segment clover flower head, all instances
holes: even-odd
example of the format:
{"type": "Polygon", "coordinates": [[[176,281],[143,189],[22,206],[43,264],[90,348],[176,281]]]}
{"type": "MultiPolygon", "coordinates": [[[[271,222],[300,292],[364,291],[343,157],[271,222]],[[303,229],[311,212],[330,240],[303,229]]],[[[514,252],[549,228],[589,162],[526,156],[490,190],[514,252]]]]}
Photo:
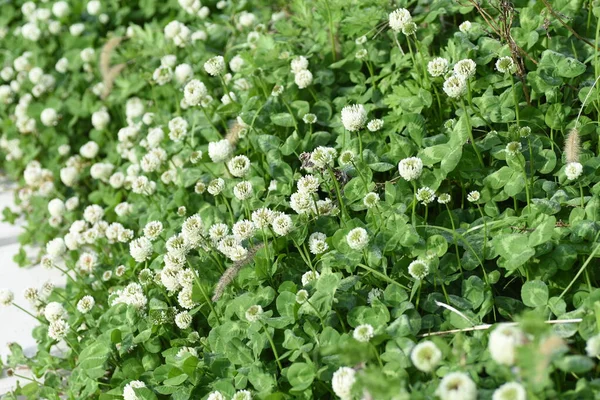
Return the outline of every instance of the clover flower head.
{"type": "Polygon", "coordinates": [[[435,193],[431,188],[427,187],[422,187],[417,190],[416,196],[417,200],[421,202],[421,204],[426,205],[430,204],[434,201],[436,197],[435,193]]]}
{"type": "Polygon", "coordinates": [[[395,32],[400,32],[408,23],[412,22],[412,17],[409,11],[403,8],[400,8],[389,14],[389,24],[391,29],[395,32]]]}
{"type": "Polygon", "coordinates": [[[446,94],[451,98],[455,98],[456,99],[462,97],[467,91],[467,86],[466,81],[462,76],[454,75],[445,80],[443,85],[443,89],[446,94]]]}
{"type": "Polygon", "coordinates": [[[475,384],[467,374],[459,372],[451,372],[444,377],[436,390],[436,395],[440,397],[441,400],[476,400],[477,396],[477,388],[475,384]]]}
{"type": "Polygon", "coordinates": [[[355,250],[359,250],[359,251],[363,249],[367,246],[369,241],[369,237],[367,231],[363,228],[357,227],[359,228],[355,228],[348,232],[346,239],[347,242],[350,247],[355,250]]]}
{"type": "Polygon", "coordinates": [[[341,112],[341,120],[343,125],[348,131],[353,132],[357,131],[363,128],[367,120],[367,112],[362,104],[356,104],[354,105],[349,105],[344,107],[341,112]]]}
{"type": "Polygon", "coordinates": [[[400,161],[398,167],[399,172],[402,178],[408,181],[410,181],[420,178],[423,168],[423,163],[421,159],[417,157],[410,157],[400,161]]]}
{"type": "Polygon", "coordinates": [[[353,334],[353,338],[358,341],[361,342],[369,342],[374,335],[374,327],[369,324],[361,324],[354,329],[353,334]]]}
{"type": "Polygon", "coordinates": [[[500,386],[499,388],[495,390],[492,396],[492,400],[527,400],[527,394],[525,389],[520,383],[516,382],[509,382],[500,386]]]}
{"type": "Polygon", "coordinates": [[[429,267],[428,263],[422,260],[415,260],[410,263],[408,267],[408,272],[413,278],[417,280],[421,280],[425,278],[429,273],[429,267]]]}
{"type": "Polygon", "coordinates": [[[248,309],[245,314],[246,319],[250,322],[255,322],[260,320],[263,314],[263,310],[261,306],[259,305],[254,305],[249,308],[248,309]]]}
{"type": "Polygon", "coordinates": [[[511,366],[515,364],[517,347],[525,343],[526,338],[523,332],[519,327],[506,324],[500,324],[492,331],[489,337],[488,347],[491,356],[493,360],[500,364],[511,366]]]}
{"type": "Polygon", "coordinates": [[[332,388],[335,394],[343,400],[350,400],[352,397],[352,388],[356,380],[356,372],[354,369],[347,367],[341,367],[333,374],[332,381],[332,388]]]}
{"type": "Polygon", "coordinates": [[[578,162],[569,162],[565,167],[565,174],[568,180],[573,181],[571,180],[575,180],[581,176],[583,172],[583,165],[578,162]]]}
{"type": "Polygon", "coordinates": [[[434,370],[440,363],[442,359],[442,353],[438,347],[433,342],[429,341],[423,341],[415,346],[412,350],[411,355],[411,360],[414,366],[419,370],[423,372],[430,372],[434,370]]]}
{"type": "Polygon", "coordinates": [[[480,192],[478,191],[472,191],[468,193],[467,198],[468,201],[473,203],[478,202],[481,196],[480,192]]]}
{"type": "Polygon", "coordinates": [[[448,67],[449,63],[447,59],[441,57],[437,57],[428,62],[427,68],[429,73],[433,77],[443,76],[448,71],[448,67]]]}
{"type": "Polygon", "coordinates": [[[211,58],[204,63],[204,68],[207,73],[212,76],[222,75],[226,68],[226,65],[223,56],[216,56],[211,58]]]}
{"type": "Polygon", "coordinates": [[[516,70],[516,66],[512,58],[513,57],[505,56],[501,57],[496,61],[495,66],[498,71],[505,74],[508,73],[512,73],[516,70]]]}

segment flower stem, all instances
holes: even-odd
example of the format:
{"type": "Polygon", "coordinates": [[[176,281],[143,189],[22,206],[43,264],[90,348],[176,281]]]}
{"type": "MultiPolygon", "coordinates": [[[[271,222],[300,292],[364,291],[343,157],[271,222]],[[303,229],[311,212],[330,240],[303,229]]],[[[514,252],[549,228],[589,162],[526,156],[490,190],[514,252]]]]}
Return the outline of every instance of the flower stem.
{"type": "Polygon", "coordinates": [[[363,269],[368,271],[373,274],[388,282],[389,283],[394,284],[406,290],[409,288],[392,279],[382,273],[371,268],[363,264],[357,264],[357,266],[363,269]]]}
{"type": "Polygon", "coordinates": [[[468,126],[468,131],[471,143],[473,148],[482,167],[483,168],[485,168],[485,165],[483,161],[482,157],[476,145],[475,140],[473,135],[471,121],[465,105],[464,99],[461,99],[461,102],[464,114],[466,118],[468,126]]]}
{"type": "Polygon", "coordinates": [[[281,363],[279,359],[279,356],[274,343],[267,329],[267,328],[262,321],[259,321],[263,328],[270,344],[272,350],[274,354],[276,362],[280,371],[283,369],[281,363]]]}

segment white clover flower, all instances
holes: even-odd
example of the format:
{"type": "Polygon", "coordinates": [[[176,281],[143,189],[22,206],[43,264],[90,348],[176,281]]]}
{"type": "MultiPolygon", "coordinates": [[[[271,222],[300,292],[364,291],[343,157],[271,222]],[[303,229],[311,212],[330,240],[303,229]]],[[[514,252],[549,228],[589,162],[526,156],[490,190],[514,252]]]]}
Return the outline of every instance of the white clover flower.
{"type": "Polygon", "coordinates": [[[71,35],[76,37],[81,35],[85,30],[85,25],[82,23],[75,23],[69,27],[69,31],[71,35]]]}
{"type": "Polygon", "coordinates": [[[98,153],[99,149],[99,145],[95,142],[93,141],[89,141],[80,148],[80,153],[82,157],[89,159],[93,159],[98,153]]]}
{"type": "Polygon", "coordinates": [[[372,132],[374,132],[378,131],[383,128],[384,124],[384,121],[381,119],[372,119],[374,120],[370,120],[367,125],[367,129],[372,132]]]}
{"type": "Polygon", "coordinates": [[[408,181],[411,181],[419,178],[421,175],[423,167],[423,164],[421,159],[417,157],[411,157],[401,160],[399,163],[398,169],[400,174],[402,178],[408,181]]]}
{"type": "Polygon", "coordinates": [[[176,82],[180,84],[180,85],[185,83],[192,78],[193,74],[193,69],[190,65],[186,63],[183,63],[176,66],[174,72],[174,77],[176,82]]]}
{"type": "Polygon", "coordinates": [[[400,8],[389,14],[389,25],[391,29],[395,32],[400,32],[408,23],[412,22],[412,17],[409,11],[403,8],[400,8]]]}
{"type": "Polygon", "coordinates": [[[95,301],[93,297],[89,295],[86,295],[79,300],[77,304],[77,310],[82,313],[88,313],[94,307],[95,303],[95,301]]]}
{"type": "Polygon", "coordinates": [[[516,353],[517,347],[525,343],[526,339],[525,335],[519,327],[506,324],[499,324],[489,336],[488,348],[491,356],[497,363],[510,366],[514,365],[516,361],[516,353]]]}
{"type": "Polygon", "coordinates": [[[99,222],[102,218],[104,214],[104,212],[103,208],[99,206],[94,204],[94,205],[87,206],[84,211],[83,216],[84,220],[92,224],[99,222]]]}
{"type": "Polygon", "coordinates": [[[223,56],[215,56],[208,60],[204,64],[204,68],[207,73],[212,76],[222,75],[226,68],[226,65],[223,56]]]}
{"type": "Polygon", "coordinates": [[[303,121],[307,124],[313,124],[317,122],[317,117],[315,114],[311,113],[307,113],[302,117],[303,121]]]}
{"type": "Polygon", "coordinates": [[[307,302],[309,298],[310,297],[308,292],[306,290],[302,289],[303,290],[300,290],[296,293],[295,300],[298,304],[303,304],[307,302]]]}
{"type": "Polygon", "coordinates": [[[12,305],[14,298],[14,293],[11,291],[7,289],[0,289],[0,305],[4,306],[8,306],[12,305]]]}
{"type": "Polygon", "coordinates": [[[346,130],[353,132],[362,129],[367,121],[367,112],[362,104],[355,105],[349,105],[344,107],[341,112],[341,119],[342,123],[346,130]]]}
{"type": "Polygon", "coordinates": [[[258,305],[254,305],[249,308],[248,309],[245,314],[246,319],[250,322],[255,322],[260,320],[262,316],[263,312],[262,306],[258,305]]]}
{"type": "Polygon", "coordinates": [[[210,142],[208,146],[208,152],[209,156],[213,162],[218,163],[226,161],[230,158],[234,150],[231,144],[228,139],[224,139],[216,142],[210,142]]]}
{"type": "Polygon", "coordinates": [[[173,75],[173,71],[170,67],[163,65],[162,65],[155,69],[153,73],[152,78],[159,86],[162,86],[168,83],[172,80],[173,75]]]}
{"type": "Polygon", "coordinates": [[[402,33],[407,36],[414,35],[416,32],[418,28],[415,22],[411,21],[409,22],[407,22],[402,28],[402,33]]]}
{"type": "Polygon", "coordinates": [[[578,162],[569,162],[565,167],[565,174],[568,180],[575,180],[581,176],[583,172],[583,165],[578,162]]]}
{"type": "Polygon", "coordinates": [[[448,70],[449,63],[447,59],[441,57],[437,57],[429,62],[427,68],[429,73],[432,77],[436,77],[445,75],[448,70]]]}
{"type": "Polygon", "coordinates": [[[368,192],[363,199],[363,203],[368,209],[375,207],[379,203],[380,199],[380,195],[374,192],[368,192]]]}
{"type": "Polygon", "coordinates": [[[380,299],[383,294],[383,292],[381,289],[377,288],[374,288],[370,290],[367,296],[367,303],[371,305],[372,305],[373,301],[377,299],[377,300],[380,299]]]}
{"type": "Polygon", "coordinates": [[[65,253],[67,249],[64,240],[61,238],[56,238],[46,243],[46,251],[49,257],[53,260],[61,256],[65,253]]]}
{"type": "Polygon", "coordinates": [[[172,254],[176,256],[181,257],[185,256],[190,250],[190,243],[183,234],[177,234],[168,239],[165,246],[168,253],[172,254]]]}
{"type": "Polygon", "coordinates": [[[44,317],[50,322],[65,318],[67,317],[67,313],[61,303],[55,302],[50,302],[45,306],[44,311],[44,317]]]}
{"type": "Polygon", "coordinates": [[[368,50],[363,48],[363,49],[358,50],[355,54],[355,57],[360,60],[366,58],[368,54],[368,50]]]}
{"type": "Polygon", "coordinates": [[[454,69],[454,74],[459,77],[466,80],[474,76],[476,71],[476,65],[474,61],[470,59],[463,59],[455,64],[454,69]]]}
{"type": "Polygon", "coordinates": [[[443,378],[435,392],[437,396],[439,396],[441,400],[477,400],[477,388],[475,384],[467,374],[459,372],[450,372],[443,378]]]}
{"type": "Polygon", "coordinates": [[[281,85],[275,85],[272,89],[271,96],[276,97],[277,97],[283,93],[284,89],[285,88],[281,85]]]}
{"type": "Polygon", "coordinates": [[[341,367],[333,374],[332,381],[332,388],[335,394],[343,400],[352,400],[352,388],[356,380],[356,372],[354,369],[347,367],[341,367]]]}
{"type": "Polygon", "coordinates": [[[253,398],[252,397],[251,393],[247,390],[239,390],[241,391],[237,391],[232,398],[232,400],[250,400],[253,398]]]}
{"type": "Polygon", "coordinates": [[[505,57],[501,57],[496,61],[495,66],[497,70],[501,73],[512,73],[516,70],[516,66],[512,58],[513,57],[505,56],[505,57]]]}
{"type": "Polygon", "coordinates": [[[290,64],[291,68],[291,71],[295,74],[297,74],[303,71],[308,69],[309,63],[308,59],[306,57],[302,56],[298,56],[293,59],[290,64]]]}
{"type": "Polygon", "coordinates": [[[310,235],[308,242],[309,244],[309,249],[311,253],[316,255],[321,254],[327,251],[329,247],[326,241],[327,238],[325,234],[320,232],[315,232],[310,235]]]}
{"type": "Polygon", "coordinates": [[[48,210],[51,216],[60,217],[64,216],[65,210],[65,204],[61,199],[55,198],[48,203],[48,210]]]}
{"type": "Polygon", "coordinates": [[[459,30],[463,33],[467,34],[471,28],[472,26],[471,22],[469,21],[465,21],[459,25],[459,30]]]}
{"type": "Polygon", "coordinates": [[[244,64],[244,60],[240,55],[236,55],[230,60],[229,65],[230,69],[235,73],[240,72],[244,64]]]}
{"type": "Polygon", "coordinates": [[[50,322],[48,329],[48,335],[50,338],[58,341],[64,338],[70,329],[70,325],[66,321],[62,319],[58,319],[50,322]]]}
{"type": "Polygon", "coordinates": [[[273,219],[272,224],[273,231],[279,236],[284,236],[288,234],[292,230],[293,226],[292,220],[290,216],[286,214],[281,214],[273,219]]]}
{"type": "Polygon", "coordinates": [[[272,222],[276,215],[273,211],[268,208],[261,208],[256,210],[252,213],[251,218],[256,228],[261,229],[268,227],[272,222]]]}
{"type": "Polygon", "coordinates": [[[527,394],[525,389],[520,383],[514,382],[509,382],[500,386],[499,388],[495,390],[492,396],[492,400],[527,400],[527,394]]]}
{"type": "Polygon", "coordinates": [[[222,394],[218,391],[212,391],[207,398],[207,400],[227,400],[227,398],[222,394]]]}
{"type": "Polygon", "coordinates": [[[232,158],[227,162],[228,169],[233,176],[240,178],[245,176],[250,170],[251,164],[249,158],[243,155],[239,155],[232,158]]]}
{"type": "Polygon", "coordinates": [[[369,241],[369,237],[367,231],[363,228],[358,227],[353,229],[349,231],[346,237],[347,244],[353,249],[359,251],[363,249],[367,246],[369,241]]]}
{"type": "Polygon", "coordinates": [[[314,281],[318,280],[320,276],[319,272],[315,271],[308,271],[302,275],[301,280],[303,286],[305,286],[314,281]]]}
{"type": "Polygon", "coordinates": [[[197,79],[191,79],[185,86],[183,91],[184,93],[184,97],[187,103],[192,106],[198,105],[208,94],[208,91],[204,83],[197,79]]]}
{"type": "Polygon", "coordinates": [[[63,0],[55,2],[52,6],[52,13],[58,18],[62,18],[66,16],[70,13],[70,8],[67,2],[63,0]]]}
{"type": "Polygon", "coordinates": [[[146,385],[143,381],[135,380],[130,382],[126,385],[125,386],[123,390],[123,399],[126,400],[141,400],[141,398],[137,396],[134,389],[139,388],[137,389],[146,387],[146,385]]]}
{"type": "Polygon", "coordinates": [[[409,274],[416,280],[421,280],[425,278],[429,273],[429,265],[425,261],[419,260],[414,260],[409,264],[408,269],[409,274]]]}
{"type": "Polygon", "coordinates": [[[178,302],[181,307],[188,310],[194,308],[197,304],[193,301],[192,292],[192,287],[185,287],[179,292],[178,297],[178,302]]]}
{"type": "Polygon", "coordinates": [[[422,187],[417,190],[416,196],[417,200],[421,202],[423,205],[427,205],[432,202],[435,201],[436,196],[434,191],[431,188],[427,187],[422,187]]]}
{"type": "Polygon", "coordinates": [[[234,224],[232,228],[232,232],[234,236],[240,240],[245,240],[253,237],[255,232],[256,228],[253,222],[248,220],[241,220],[234,224]]]}
{"type": "Polygon", "coordinates": [[[210,182],[207,188],[207,190],[211,195],[215,196],[221,193],[225,186],[225,181],[221,178],[216,178],[210,182]]]}
{"type": "Polygon", "coordinates": [[[308,70],[302,70],[295,74],[295,78],[294,80],[299,89],[303,89],[311,85],[313,80],[313,74],[308,70]]]}
{"type": "Polygon", "coordinates": [[[195,348],[191,347],[184,346],[177,352],[176,357],[181,358],[182,358],[189,354],[195,357],[199,356],[198,355],[197,352],[195,348]]]}
{"type": "Polygon", "coordinates": [[[92,48],[84,48],[80,53],[80,57],[83,62],[88,63],[92,62],[94,59],[95,54],[95,50],[92,48]]]}
{"type": "Polygon", "coordinates": [[[190,315],[188,311],[182,311],[175,316],[175,323],[178,328],[183,330],[188,328],[191,324],[193,319],[191,315],[190,315]]]}
{"type": "Polygon", "coordinates": [[[290,206],[296,213],[301,214],[308,214],[314,211],[314,200],[309,193],[305,192],[295,192],[290,197],[290,206]]]}
{"type": "Polygon", "coordinates": [[[363,324],[356,327],[353,332],[353,338],[358,341],[361,342],[369,342],[374,335],[374,328],[369,324],[363,324]]]}
{"type": "Polygon", "coordinates": [[[247,200],[247,199],[251,198],[254,192],[253,187],[250,181],[243,181],[236,184],[233,189],[233,193],[236,198],[241,201],[247,200]]]}
{"type": "Polygon", "coordinates": [[[184,139],[188,132],[188,128],[189,124],[186,120],[180,117],[175,117],[169,121],[168,125],[169,131],[169,138],[175,142],[178,142],[184,139]]]}
{"type": "Polygon", "coordinates": [[[134,240],[130,242],[130,253],[132,257],[136,262],[140,263],[145,261],[149,259],[153,253],[152,242],[148,238],[144,237],[139,238],[134,240]]]}
{"type": "Polygon", "coordinates": [[[467,200],[470,202],[474,202],[472,203],[479,201],[479,200],[481,196],[479,191],[472,191],[467,195],[467,200]]]}
{"type": "Polygon", "coordinates": [[[448,204],[451,200],[451,195],[447,193],[443,193],[438,196],[438,203],[443,204],[448,204]]]}
{"type": "Polygon", "coordinates": [[[445,80],[443,85],[443,89],[446,94],[451,98],[458,98],[464,95],[467,91],[467,86],[466,81],[462,76],[454,75],[445,80]]]}
{"type": "Polygon", "coordinates": [[[98,0],[90,0],[87,4],[86,9],[88,13],[89,14],[95,16],[99,14],[101,9],[101,2],[98,0]]]}
{"type": "Polygon", "coordinates": [[[520,142],[514,141],[509,143],[508,143],[505,149],[506,154],[510,156],[514,156],[518,155],[521,151],[522,149],[522,145],[520,142]]]}
{"type": "Polygon", "coordinates": [[[42,124],[48,127],[52,126],[56,126],[58,122],[59,116],[55,109],[51,108],[47,108],[42,111],[42,112],[40,116],[40,121],[41,119],[42,124]]]}
{"type": "Polygon", "coordinates": [[[159,237],[163,230],[163,226],[162,222],[158,221],[149,221],[145,226],[143,230],[144,234],[145,237],[152,241],[156,240],[159,237]]]}
{"type": "Polygon", "coordinates": [[[437,346],[433,342],[429,341],[423,341],[415,346],[412,350],[411,355],[411,360],[414,366],[418,369],[423,372],[430,372],[434,370],[440,363],[442,359],[442,353],[437,346]]]}
{"type": "Polygon", "coordinates": [[[335,159],[337,155],[337,151],[331,147],[319,146],[311,152],[310,160],[317,168],[321,169],[325,169],[328,167],[332,167],[335,159]]]}
{"type": "Polygon", "coordinates": [[[98,111],[97,111],[92,114],[91,122],[95,129],[99,130],[103,130],[107,127],[109,122],[110,122],[110,116],[106,109],[102,109],[98,111]]]}
{"type": "Polygon", "coordinates": [[[589,357],[600,357],[600,334],[590,337],[586,342],[586,352],[589,357]]]}

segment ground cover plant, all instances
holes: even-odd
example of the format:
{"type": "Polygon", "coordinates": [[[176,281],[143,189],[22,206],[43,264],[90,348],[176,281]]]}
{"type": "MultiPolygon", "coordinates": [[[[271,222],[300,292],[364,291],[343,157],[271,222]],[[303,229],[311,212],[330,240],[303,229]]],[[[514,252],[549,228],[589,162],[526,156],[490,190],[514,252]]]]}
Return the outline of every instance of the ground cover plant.
{"type": "Polygon", "coordinates": [[[20,367],[29,366],[34,377],[5,398],[54,399],[382,399],[597,399],[600,314],[598,257],[600,209],[598,159],[600,5],[593,1],[314,0],[268,1],[14,1],[0,3],[0,101],[2,169],[20,186],[15,196],[19,211],[4,209],[4,219],[25,224],[16,263],[61,269],[68,277],[66,287],[32,287],[23,294],[0,290],[0,304],[22,308],[27,301],[36,308],[38,353],[30,358],[14,343],[3,373],[19,375],[20,367]]]}

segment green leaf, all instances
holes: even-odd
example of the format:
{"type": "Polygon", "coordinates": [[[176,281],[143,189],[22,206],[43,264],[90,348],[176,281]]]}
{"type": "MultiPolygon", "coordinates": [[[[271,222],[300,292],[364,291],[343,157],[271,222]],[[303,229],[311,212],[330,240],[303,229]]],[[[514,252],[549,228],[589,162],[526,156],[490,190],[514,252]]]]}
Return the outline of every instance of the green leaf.
{"type": "Polygon", "coordinates": [[[291,114],[287,113],[279,113],[270,116],[271,121],[276,125],[286,127],[294,127],[295,125],[294,117],[291,114]]]}
{"type": "Polygon", "coordinates": [[[314,365],[305,363],[293,363],[289,368],[287,372],[287,376],[288,380],[295,390],[301,391],[307,389],[311,385],[314,380],[316,373],[314,365]]]}
{"type": "Polygon", "coordinates": [[[542,54],[541,60],[538,66],[541,69],[547,69],[556,76],[571,78],[578,76],[584,73],[586,69],[586,65],[573,58],[565,56],[566,55],[550,50],[545,50],[542,54]]]}
{"type": "Polygon", "coordinates": [[[547,285],[542,281],[536,280],[526,282],[522,287],[521,292],[522,301],[525,305],[529,307],[536,307],[543,306],[547,305],[549,297],[549,293],[547,285]]]}
{"type": "Polygon", "coordinates": [[[507,235],[502,235],[496,236],[493,240],[494,248],[502,257],[506,259],[511,270],[516,268],[522,265],[530,259],[535,253],[535,251],[528,243],[527,237],[522,234],[511,234],[507,235]]]}
{"type": "Polygon", "coordinates": [[[562,371],[571,373],[576,374],[580,374],[588,372],[594,368],[595,364],[590,358],[582,355],[572,355],[568,356],[564,356],[556,362],[556,366],[562,371]]]}
{"type": "Polygon", "coordinates": [[[82,351],[79,357],[78,367],[82,369],[87,376],[93,379],[98,379],[105,375],[105,364],[107,361],[111,351],[109,347],[103,341],[94,341],[82,351]]]}

